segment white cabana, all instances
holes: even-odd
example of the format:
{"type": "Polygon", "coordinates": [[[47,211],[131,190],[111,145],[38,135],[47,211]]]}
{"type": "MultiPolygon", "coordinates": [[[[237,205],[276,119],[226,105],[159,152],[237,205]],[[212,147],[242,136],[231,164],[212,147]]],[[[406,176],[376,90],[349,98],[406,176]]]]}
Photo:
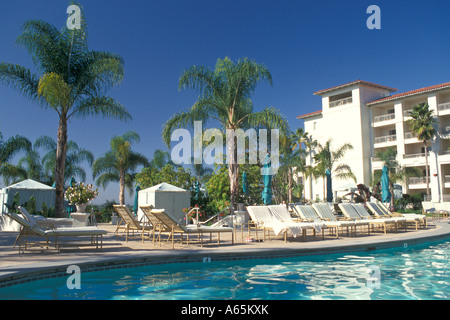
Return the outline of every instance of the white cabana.
{"type": "Polygon", "coordinates": [[[11,220],[2,213],[9,212],[5,204],[12,205],[16,193],[19,193],[20,197],[20,204],[27,202],[33,195],[36,199],[36,210],[41,212],[43,202],[49,208],[54,206],[55,196],[55,189],[46,185],[30,179],[27,179],[4,188],[0,190],[0,230],[14,230],[17,228],[11,220]]]}
{"type": "MultiPolygon", "coordinates": [[[[161,184],[139,191],[138,196],[138,206],[152,205],[157,209],[165,209],[165,212],[171,216],[176,221],[180,221],[180,223],[184,223],[185,214],[182,210],[190,207],[190,192],[186,190],[167,183],[161,183],[161,184]]],[[[138,208],[138,219],[144,218],[144,213],[138,208]]]]}

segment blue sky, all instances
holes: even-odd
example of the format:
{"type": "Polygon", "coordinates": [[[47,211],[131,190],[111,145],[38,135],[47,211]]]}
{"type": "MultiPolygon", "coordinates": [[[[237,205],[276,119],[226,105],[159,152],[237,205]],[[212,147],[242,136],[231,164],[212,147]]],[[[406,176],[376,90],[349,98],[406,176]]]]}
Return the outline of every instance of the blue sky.
{"type": "MultiPolygon", "coordinates": [[[[119,100],[132,114],[133,120],[126,123],[102,118],[76,119],[69,122],[69,139],[90,150],[98,157],[108,151],[110,138],[132,129],[141,135],[141,142],[135,146],[135,150],[151,157],[155,149],[166,149],[161,139],[162,126],[173,114],[190,107],[198,96],[192,91],[178,91],[178,78],[184,69],[192,65],[203,65],[214,67],[216,60],[227,56],[234,60],[246,57],[265,64],[272,73],[273,87],[261,83],[254,96],[254,106],[257,111],[269,106],[276,107],[286,116],[293,131],[303,125],[295,116],[319,110],[322,102],[312,92],[359,79],[397,88],[401,92],[449,81],[450,53],[450,3],[446,0],[420,1],[383,1],[375,0],[267,1],[255,0],[227,1],[205,0],[123,1],[85,0],[79,2],[83,5],[88,25],[90,49],[117,53],[125,59],[125,78],[121,85],[109,91],[109,95],[119,100]],[[367,7],[374,4],[381,8],[381,30],[370,30],[366,27],[367,7]]],[[[42,19],[62,29],[66,22],[68,1],[54,0],[32,1],[2,1],[0,9],[0,61],[16,63],[35,70],[27,51],[14,44],[23,23],[30,19],[42,19]]],[[[33,141],[41,135],[56,137],[58,120],[54,112],[40,108],[10,88],[0,85],[0,130],[6,138],[20,133],[33,141]]],[[[109,199],[118,199],[118,185],[113,185],[101,191],[99,202],[109,199]]],[[[93,182],[89,169],[87,182],[93,182]]]]}

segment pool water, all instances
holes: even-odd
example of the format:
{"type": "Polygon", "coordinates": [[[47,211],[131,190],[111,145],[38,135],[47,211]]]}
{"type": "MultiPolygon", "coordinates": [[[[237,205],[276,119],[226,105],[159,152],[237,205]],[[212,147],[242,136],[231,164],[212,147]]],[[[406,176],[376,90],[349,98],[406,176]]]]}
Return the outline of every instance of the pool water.
{"type": "Polygon", "coordinates": [[[209,263],[182,263],[148,266],[81,273],[80,281],[81,289],[68,289],[66,282],[69,276],[31,282],[10,287],[0,288],[0,299],[107,299],[200,300],[228,299],[239,300],[261,299],[265,300],[336,299],[418,299],[437,300],[450,298],[450,283],[449,266],[450,241],[430,244],[376,251],[351,254],[340,254],[287,258],[229,261],[213,261],[209,263]]]}

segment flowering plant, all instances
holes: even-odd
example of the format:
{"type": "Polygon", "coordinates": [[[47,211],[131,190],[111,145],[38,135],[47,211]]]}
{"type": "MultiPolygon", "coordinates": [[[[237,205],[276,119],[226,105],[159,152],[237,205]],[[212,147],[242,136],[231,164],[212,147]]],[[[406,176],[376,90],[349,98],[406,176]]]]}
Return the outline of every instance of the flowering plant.
{"type": "Polygon", "coordinates": [[[98,189],[94,189],[94,185],[90,184],[79,183],[72,186],[67,189],[65,193],[65,198],[73,205],[81,204],[85,204],[91,201],[96,198],[99,194],[98,189]]]}
{"type": "Polygon", "coordinates": [[[186,219],[193,219],[197,220],[197,218],[200,219],[202,218],[204,214],[203,213],[200,209],[202,207],[198,207],[196,204],[195,207],[186,208],[182,209],[186,216],[186,219]],[[191,209],[197,208],[199,210],[193,210],[191,209]],[[197,217],[197,212],[198,211],[198,215],[197,217]]]}

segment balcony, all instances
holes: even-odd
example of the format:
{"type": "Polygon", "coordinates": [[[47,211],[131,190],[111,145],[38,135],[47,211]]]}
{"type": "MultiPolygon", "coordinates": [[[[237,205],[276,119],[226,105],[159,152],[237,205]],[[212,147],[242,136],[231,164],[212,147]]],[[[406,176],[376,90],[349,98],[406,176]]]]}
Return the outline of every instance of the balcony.
{"type": "Polygon", "coordinates": [[[394,133],[394,135],[383,136],[381,137],[377,137],[374,139],[374,143],[377,144],[391,142],[395,142],[397,141],[397,137],[394,133]]]}
{"type": "Polygon", "coordinates": [[[421,185],[426,184],[426,177],[410,177],[408,180],[409,185],[421,185]]]}
{"type": "Polygon", "coordinates": [[[415,159],[425,157],[425,153],[419,153],[415,154],[407,154],[403,155],[403,158],[406,159],[415,159]]]}
{"type": "Polygon", "coordinates": [[[438,105],[438,111],[450,111],[450,102],[446,102],[448,103],[443,103],[438,105]]]}
{"type": "Polygon", "coordinates": [[[403,117],[405,118],[410,117],[410,113],[412,112],[412,109],[407,110],[403,111],[403,117]]]}
{"type": "Polygon", "coordinates": [[[353,102],[352,96],[348,98],[340,99],[335,101],[329,102],[329,107],[331,108],[345,105],[350,104],[353,102]]]}
{"type": "Polygon", "coordinates": [[[386,114],[378,116],[375,116],[373,122],[375,123],[387,121],[395,119],[395,114],[393,113],[389,114],[386,114]]]}

